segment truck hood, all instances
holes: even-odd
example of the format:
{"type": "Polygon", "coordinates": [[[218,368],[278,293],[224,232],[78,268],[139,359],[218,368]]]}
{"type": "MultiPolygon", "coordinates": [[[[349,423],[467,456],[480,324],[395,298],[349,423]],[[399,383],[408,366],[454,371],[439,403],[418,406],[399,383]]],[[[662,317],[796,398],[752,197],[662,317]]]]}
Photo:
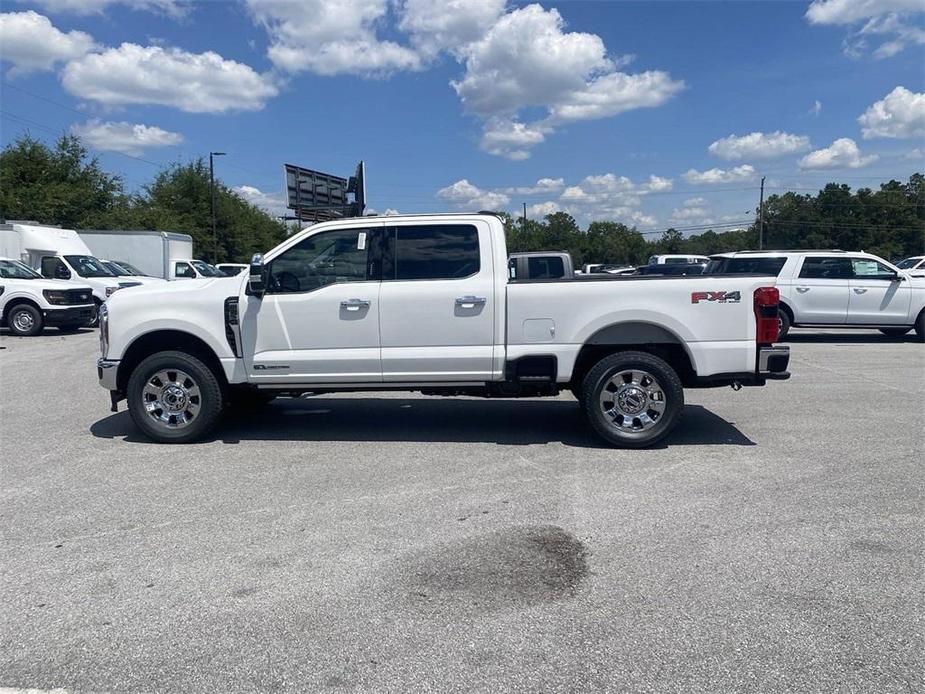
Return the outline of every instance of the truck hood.
{"type": "Polygon", "coordinates": [[[107,300],[111,308],[117,310],[124,306],[129,306],[133,304],[162,305],[169,312],[171,304],[178,302],[211,302],[214,296],[226,297],[238,295],[244,278],[237,276],[233,277],[213,278],[170,282],[166,281],[130,287],[116,292],[107,300]]]}
{"type": "Polygon", "coordinates": [[[92,287],[87,284],[70,280],[38,279],[28,279],[0,278],[0,282],[10,287],[15,287],[18,289],[31,289],[35,291],[52,290],[81,290],[92,291],[92,287]]]}

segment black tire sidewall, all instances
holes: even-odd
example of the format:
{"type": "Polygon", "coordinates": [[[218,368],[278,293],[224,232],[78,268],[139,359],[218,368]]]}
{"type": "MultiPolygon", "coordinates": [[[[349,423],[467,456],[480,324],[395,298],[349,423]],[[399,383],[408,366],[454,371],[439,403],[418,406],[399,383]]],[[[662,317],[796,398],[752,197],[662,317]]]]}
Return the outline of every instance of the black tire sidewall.
{"type": "Polygon", "coordinates": [[[590,424],[600,436],[613,445],[628,448],[641,448],[653,445],[669,434],[677,423],[684,408],[684,398],[683,387],[677,374],[667,362],[649,353],[628,351],[616,353],[602,359],[588,372],[583,381],[582,389],[583,397],[581,403],[590,424]],[[666,397],[666,408],[661,420],[651,429],[643,432],[633,433],[620,432],[608,422],[598,403],[601,391],[614,373],[631,369],[636,369],[648,372],[658,380],[666,397]]]}
{"type": "Polygon", "coordinates": [[[215,426],[221,414],[223,406],[222,389],[216,376],[210,368],[194,356],[179,352],[162,352],[146,357],[133,371],[130,377],[126,391],[129,412],[136,426],[148,437],[160,443],[186,443],[201,439],[215,426]],[[187,373],[199,386],[201,401],[199,416],[188,426],[181,429],[173,430],[154,422],[144,409],[142,398],[142,391],[149,378],[159,370],[175,368],[187,373]]]}
{"type": "Polygon", "coordinates": [[[780,327],[779,332],[778,340],[783,341],[788,335],[792,325],[789,314],[783,308],[779,308],[780,327]]]}
{"type": "Polygon", "coordinates": [[[16,336],[28,337],[37,335],[42,332],[44,321],[42,312],[30,304],[17,304],[8,312],[6,321],[8,329],[16,336]],[[15,326],[14,318],[16,314],[23,311],[27,311],[33,316],[34,322],[33,327],[27,331],[18,330],[15,326]]]}

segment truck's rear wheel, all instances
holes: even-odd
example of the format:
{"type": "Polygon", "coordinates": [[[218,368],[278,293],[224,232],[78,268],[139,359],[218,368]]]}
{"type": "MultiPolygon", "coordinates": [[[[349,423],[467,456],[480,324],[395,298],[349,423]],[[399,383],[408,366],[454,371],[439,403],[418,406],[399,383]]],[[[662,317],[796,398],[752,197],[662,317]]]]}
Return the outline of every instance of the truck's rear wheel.
{"type": "Polygon", "coordinates": [[[669,434],[678,421],[684,405],[683,387],[675,371],[662,359],[644,352],[629,351],[616,353],[601,359],[585,376],[582,387],[582,406],[590,423],[600,436],[615,446],[630,448],[640,448],[652,445],[669,434]]]}
{"type": "Polygon", "coordinates": [[[30,304],[19,304],[11,308],[7,314],[6,322],[11,332],[18,336],[33,336],[38,334],[42,331],[43,325],[43,319],[42,312],[30,304]]]}
{"type": "Polygon", "coordinates": [[[155,441],[165,443],[184,443],[198,440],[207,434],[217,422],[223,407],[221,387],[216,376],[209,367],[192,355],[173,351],[157,353],[148,357],[137,366],[130,376],[126,394],[131,417],[141,431],[155,441]]]}

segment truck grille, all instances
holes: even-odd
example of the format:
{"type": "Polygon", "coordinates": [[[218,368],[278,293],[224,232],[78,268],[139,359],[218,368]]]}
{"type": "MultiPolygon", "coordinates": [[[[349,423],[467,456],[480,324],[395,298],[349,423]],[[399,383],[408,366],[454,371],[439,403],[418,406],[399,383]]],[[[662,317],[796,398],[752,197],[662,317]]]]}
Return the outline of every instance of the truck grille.
{"type": "Polygon", "coordinates": [[[56,305],[86,305],[92,303],[92,294],[91,290],[72,290],[64,290],[62,293],[64,300],[56,305]]]}

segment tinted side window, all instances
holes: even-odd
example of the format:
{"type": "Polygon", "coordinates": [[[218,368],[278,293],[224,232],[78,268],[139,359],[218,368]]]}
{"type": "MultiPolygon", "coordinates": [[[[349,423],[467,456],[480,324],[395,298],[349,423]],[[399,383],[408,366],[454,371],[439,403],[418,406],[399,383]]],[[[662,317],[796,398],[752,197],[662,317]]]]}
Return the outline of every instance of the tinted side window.
{"type": "Polygon", "coordinates": [[[306,238],[270,262],[268,291],[276,293],[309,292],[331,284],[362,281],[367,280],[367,266],[370,231],[361,229],[351,229],[318,233],[306,238]]]}
{"type": "Polygon", "coordinates": [[[71,273],[60,258],[51,256],[46,256],[41,259],[41,274],[47,278],[57,279],[70,278],[71,273]]]}
{"type": "Polygon", "coordinates": [[[182,262],[177,264],[175,274],[177,277],[188,278],[195,278],[196,274],[192,267],[188,263],[182,262]]]}
{"type": "Polygon", "coordinates": [[[801,268],[799,278],[825,279],[849,279],[852,275],[852,267],[850,259],[842,257],[806,257],[801,268]]]}
{"type": "Polygon", "coordinates": [[[445,279],[458,279],[470,276],[478,272],[480,268],[478,229],[470,225],[428,225],[422,226],[399,227],[394,230],[394,278],[400,280],[445,279]]]}
{"type": "Polygon", "coordinates": [[[776,276],[779,274],[786,262],[786,258],[782,257],[766,257],[760,258],[737,257],[729,259],[723,271],[727,274],[758,274],[776,276]]]}
{"type": "Polygon", "coordinates": [[[563,260],[559,257],[543,257],[541,258],[528,258],[528,273],[530,278],[559,278],[564,276],[565,272],[563,260]]]}

